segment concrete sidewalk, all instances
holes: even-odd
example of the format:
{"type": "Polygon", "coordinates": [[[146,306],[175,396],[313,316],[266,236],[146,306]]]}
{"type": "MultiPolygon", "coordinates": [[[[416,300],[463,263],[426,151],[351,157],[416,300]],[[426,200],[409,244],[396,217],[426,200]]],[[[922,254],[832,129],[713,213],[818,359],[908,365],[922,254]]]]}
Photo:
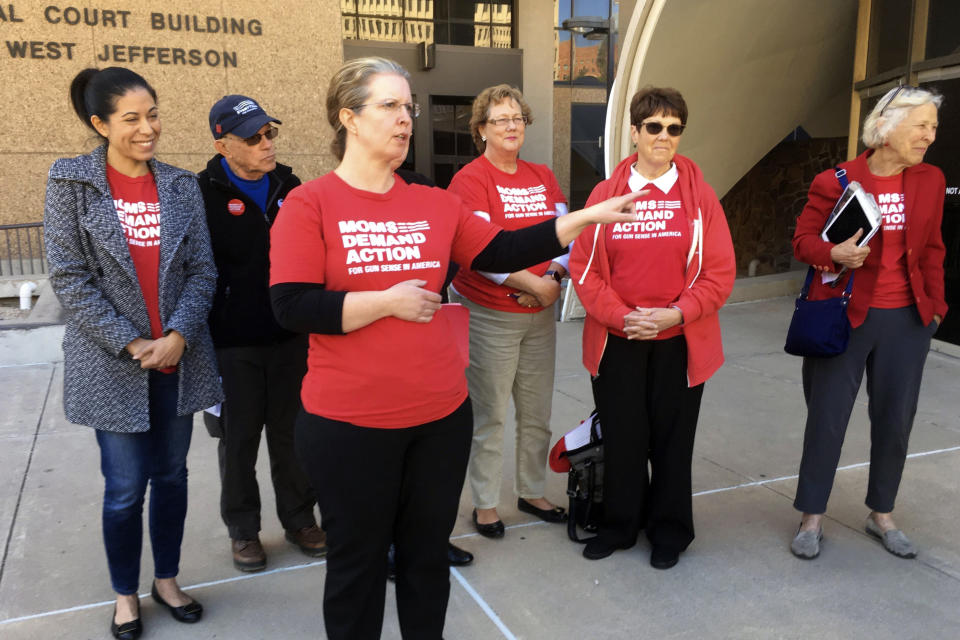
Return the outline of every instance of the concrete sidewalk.
{"type": "MultiPolygon", "coordinates": [[[[795,559],[787,548],[800,518],[791,506],[805,418],[798,359],[785,355],[781,348],[793,301],[782,298],[727,306],[721,313],[727,363],[705,388],[693,468],[697,538],[674,570],[651,569],[647,542],[597,562],[585,560],[561,527],[538,522],[514,508],[512,451],[507,452],[501,515],[509,528],[503,541],[481,538],[472,531],[469,498],[463,497],[454,535],[458,543],[478,556],[474,565],[453,571],[445,636],[450,639],[805,638],[960,638],[960,420],[957,401],[960,360],[932,352],[929,358],[895,517],[921,551],[916,560],[896,559],[863,532],[869,439],[865,392],[855,408],[829,508],[822,554],[815,562],[795,559]]],[[[67,423],[62,414],[62,364],[4,366],[0,363],[0,549],[0,639],[106,638],[113,605],[99,529],[102,482],[92,430],[67,423]]],[[[270,559],[267,572],[243,575],[232,568],[226,531],[219,519],[216,447],[197,418],[190,460],[190,505],[179,580],[206,608],[201,624],[179,625],[148,598],[143,600],[144,639],[324,637],[320,614],[325,563],[311,561],[286,542],[274,514],[265,449],[259,467],[264,504],[263,541],[270,559]]],[[[587,375],[580,364],[580,323],[561,323],[553,428],[557,437],[586,416],[592,405],[587,375]]],[[[388,590],[383,638],[399,638],[392,586],[388,590]]],[[[547,496],[563,505],[566,478],[551,472],[547,496]]],[[[140,590],[148,593],[153,566],[146,541],[140,590]]]]}

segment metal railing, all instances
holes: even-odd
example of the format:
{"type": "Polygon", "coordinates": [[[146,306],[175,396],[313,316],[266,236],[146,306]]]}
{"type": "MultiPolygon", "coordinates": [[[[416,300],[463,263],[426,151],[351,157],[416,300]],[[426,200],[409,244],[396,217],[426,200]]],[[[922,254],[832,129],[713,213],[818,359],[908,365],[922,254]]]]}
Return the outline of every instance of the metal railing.
{"type": "Polygon", "coordinates": [[[4,225],[0,225],[0,276],[21,276],[47,274],[48,270],[45,254],[45,248],[43,236],[43,222],[4,225]]]}

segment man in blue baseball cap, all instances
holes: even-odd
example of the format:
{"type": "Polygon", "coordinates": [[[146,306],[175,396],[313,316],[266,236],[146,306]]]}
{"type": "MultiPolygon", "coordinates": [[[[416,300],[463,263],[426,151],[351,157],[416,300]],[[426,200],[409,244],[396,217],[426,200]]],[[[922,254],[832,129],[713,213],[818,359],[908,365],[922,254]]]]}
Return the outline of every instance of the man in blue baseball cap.
{"type": "Polygon", "coordinates": [[[299,392],[306,369],[307,336],[284,331],[274,320],[269,297],[269,231],[288,192],[301,183],[290,167],[276,163],[275,141],[281,121],[269,115],[254,99],[241,95],[228,95],[219,100],[210,110],[209,123],[217,153],[199,175],[218,275],[217,287],[209,321],[226,399],[218,420],[206,419],[211,434],[220,437],[218,448],[221,479],[221,515],[230,536],[234,566],[242,571],[259,571],[266,567],[266,554],[259,539],[261,506],[255,468],[262,432],[265,427],[277,512],[287,538],[309,556],[320,557],[326,552],[324,533],[317,525],[314,513],[315,495],[294,454],[294,420],[300,406],[299,392]]]}

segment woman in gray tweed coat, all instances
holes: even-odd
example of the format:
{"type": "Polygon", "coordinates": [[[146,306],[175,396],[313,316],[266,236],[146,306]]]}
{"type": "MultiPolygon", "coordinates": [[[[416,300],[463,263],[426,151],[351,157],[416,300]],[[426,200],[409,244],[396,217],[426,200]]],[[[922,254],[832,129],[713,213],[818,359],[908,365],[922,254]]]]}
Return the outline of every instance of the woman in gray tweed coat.
{"type": "Polygon", "coordinates": [[[153,160],[160,129],[155,92],[141,76],[124,68],[80,71],[71,85],[71,101],[81,121],[95,131],[105,143],[90,154],[56,161],[49,171],[44,224],[51,283],[68,316],[63,344],[65,361],[64,404],[68,420],[95,428],[104,479],[103,530],[111,581],[118,598],[110,626],[115,638],[133,639],[141,634],[138,593],[142,530],[142,510],[147,483],[151,485],[149,524],[155,568],[152,596],[180,622],[197,622],[203,607],[182,592],[176,582],[187,503],[186,457],[192,432],[192,413],[219,402],[221,395],[207,320],[216,278],[200,191],[194,174],[153,160]]]}

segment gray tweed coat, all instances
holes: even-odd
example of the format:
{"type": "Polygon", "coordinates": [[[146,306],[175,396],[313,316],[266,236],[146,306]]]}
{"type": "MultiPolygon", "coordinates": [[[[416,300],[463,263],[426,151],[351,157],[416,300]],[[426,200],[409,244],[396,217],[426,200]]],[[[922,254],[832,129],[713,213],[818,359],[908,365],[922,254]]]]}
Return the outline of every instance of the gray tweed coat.
{"type": "MultiPolygon", "coordinates": [[[[143,432],[149,430],[148,373],[123,348],[136,337],[150,337],[150,323],[142,293],[106,178],[106,145],[89,154],[55,161],[49,171],[44,214],[45,239],[52,287],[68,315],[63,343],[65,363],[64,404],[66,417],[72,422],[114,432],[143,432]]],[[[159,308],[164,331],[177,330],[187,342],[180,364],[178,415],[187,415],[218,403],[222,396],[207,320],[217,276],[211,251],[202,198],[194,173],[151,160],[149,165],[156,181],[162,218],[159,275],[159,308]]]]}

